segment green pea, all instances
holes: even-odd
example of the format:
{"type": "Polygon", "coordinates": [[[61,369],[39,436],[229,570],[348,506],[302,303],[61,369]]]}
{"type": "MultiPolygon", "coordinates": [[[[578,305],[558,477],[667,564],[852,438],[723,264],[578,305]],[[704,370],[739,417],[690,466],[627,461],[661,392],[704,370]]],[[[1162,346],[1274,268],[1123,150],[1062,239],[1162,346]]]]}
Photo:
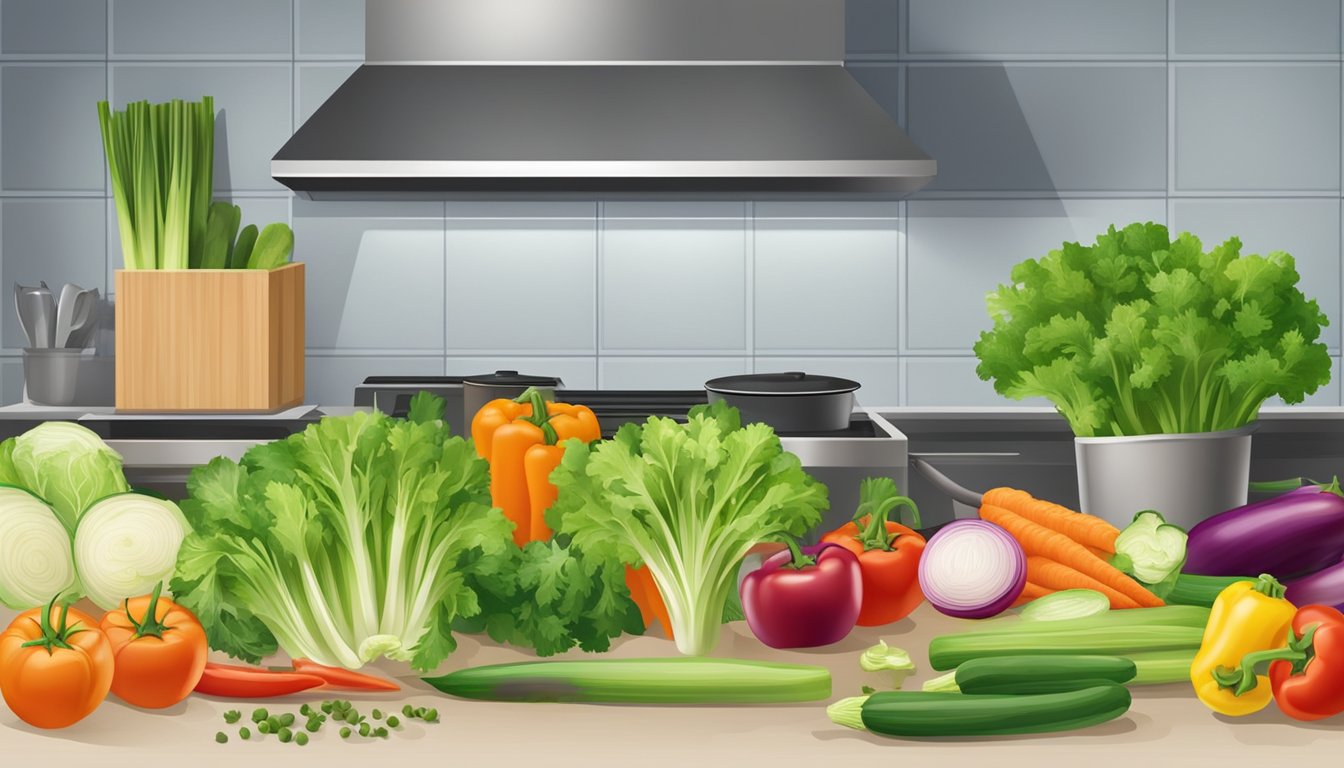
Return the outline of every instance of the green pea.
{"type": "Polygon", "coordinates": [[[259,723],[268,719],[269,715],[268,711],[264,708],[258,708],[253,711],[251,718],[252,722],[259,723]]]}
{"type": "Polygon", "coordinates": [[[397,728],[400,724],[400,719],[394,715],[395,716],[390,716],[387,720],[387,725],[392,728],[397,728]]]}
{"type": "Polygon", "coordinates": [[[289,727],[293,725],[296,719],[294,713],[285,713],[280,716],[280,723],[282,726],[289,727]]]}
{"type": "Polygon", "coordinates": [[[368,737],[371,729],[368,722],[360,724],[359,728],[359,732],[360,736],[364,737],[368,737]]]}
{"type": "Polygon", "coordinates": [[[438,719],[438,711],[434,708],[430,708],[425,712],[424,719],[428,722],[436,722],[438,719]]]}
{"type": "Polygon", "coordinates": [[[215,735],[216,742],[222,744],[227,743],[228,737],[224,732],[220,731],[215,735]]]}
{"type": "Polygon", "coordinates": [[[322,712],[329,714],[332,712],[333,708],[332,702],[329,700],[321,702],[323,703],[320,706],[322,712]]]}
{"type": "Polygon", "coordinates": [[[246,727],[242,727],[239,731],[239,737],[243,740],[250,740],[251,736],[251,731],[246,727]]]}
{"type": "Polygon", "coordinates": [[[380,709],[376,708],[372,710],[372,718],[376,720],[380,720],[383,718],[383,714],[380,709]]]}
{"type": "Polygon", "coordinates": [[[351,734],[351,729],[348,727],[342,727],[339,732],[340,737],[343,739],[347,739],[351,734]]]}
{"type": "Polygon", "coordinates": [[[271,733],[272,731],[270,724],[268,720],[263,720],[257,724],[257,728],[259,733],[264,734],[271,733]]]}
{"type": "Polygon", "coordinates": [[[293,737],[292,731],[288,728],[282,726],[278,733],[279,740],[283,743],[289,743],[293,737]]]}
{"type": "Polygon", "coordinates": [[[231,710],[224,713],[223,716],[224,721],[229,724],[236,724],[241,718],[241,712],[237,710],[231,710]]]}
{"type": "Polygon", "coordinates": [[[309,732],[315,733],[321,729],[321,721],[315,719],[311,719],[305,724],[305,729],[309,732]]]}
{"type": "Polygon", "coordinates": [[[384,727],[378,727],[375,732],[375,736],[383,738],[387,738],[389,734],[388,729],[384,727]]]}
{"type": "Polygon", "coordinates": [[[308,744],[309,740],[308,733],[300,732],[295,735],[294,740],[297,745],[302,746],[308,744]]]}
{"type": "Polygon", "coordinates": [[[407,718],[413,718],[415,715],[415,710],[409,703],[402,708],[403,715],[407,718]]]}

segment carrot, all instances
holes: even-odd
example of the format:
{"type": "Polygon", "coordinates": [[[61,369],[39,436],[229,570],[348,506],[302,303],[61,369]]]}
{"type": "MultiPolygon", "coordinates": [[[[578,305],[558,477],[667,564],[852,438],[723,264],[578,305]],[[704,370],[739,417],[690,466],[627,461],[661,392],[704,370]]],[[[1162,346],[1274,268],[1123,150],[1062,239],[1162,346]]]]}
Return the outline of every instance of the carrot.
{"type": "Polygon", "coordinates": [[[321,678],[328,687],[352,690],[375,691],[400,691],[400,686],[392,681],[347,669],[323,665],[305,658],[293,659],[293,665],[295,672],[321,678]]]}
{"type": "Polygon", "coordinates": [[[1114,553],[1096,547],[1088,546],[1085,548],[1104,562],[1109,562],[1111,557],[1114,553]]]}
{"type": "Polygon", "coordinates": [[[1028,556],[1028,578],[1032,583],[1037,584],[1051,592],[1075,588],[1089,589],[1102,593],[1110,600],[1112,608],[1118,609],[1139,607],[1135,601],[1097,580],[1074,569],[1039,555],[1028,556]]]}
{"type": "Polygon", "coordinates": [[[1028,581],[1024,585],[1023,591],[1010,607],[1017,607],[1049,594],[1054,591],[1028,581]]]}
{"type": "Polygon", "coordinates": [[[1006,509],[1030,521],[1061,533],[1081,544],[1103,550],[1108,556],[1115,552],[1115,541],[1120,533],[1119,529],[1098,517],[1077,512],[1052,502],[1036,499],[1025,491],[1003,487],[991,489],[983,495],[983,503],[1006,509]]]}
{"type": "Polygon", "coordinates": [[[995,505],[981,504],[980,517],[1005,529],[1019,542],[1028,556],[1039,555],[1068,566],[1128,597],[1141,606],[1158,607],[1166,604],[1122,572],[1098,558],[1084,547],[1067,536],[995,505]]]}

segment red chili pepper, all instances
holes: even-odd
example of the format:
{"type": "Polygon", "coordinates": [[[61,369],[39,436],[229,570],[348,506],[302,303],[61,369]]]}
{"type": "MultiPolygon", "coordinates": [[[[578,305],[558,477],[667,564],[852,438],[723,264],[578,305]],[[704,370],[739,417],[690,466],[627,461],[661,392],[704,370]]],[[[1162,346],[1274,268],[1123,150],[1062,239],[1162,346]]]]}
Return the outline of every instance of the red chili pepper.
{"type": "Polygon", "coordinates": [[[211,663],[207,663],[201,678],[193,690],[201,694],[229,698],[264,698],[282,696],[320,687],[327,681],[316,675],[296,672],[274,671],[259,668],[211,663]]]}
{"type": "Polygon", "coordinates": [[[1344,712],[1344,614],[1335,608],[1321,605],[1310,605],[1300,608],[1295,614],[1288,648],[1280,650],[1269,668],[1269,675],[1275,700],[1282,711],[1298,720],[1317,720],[1344,712]]]}
{"type": "Polygon", "coordinates": [[[916,527],[920,524],[918,510],[912,500],[899,494],[894,481],[884,477],[864,479],[860,491],[860,502],[853,521],[823,536],[821,542],[839,545],[857,556],[862,575],[862,608],[857,621],[858,626],[880,626],[903,619],[911,613],[924,599],[918,580],[918,566],[926,543],[924,538],[911,528],[888,520],[888,513],[903,505],[911,508],[916,527]]]}
{"type": "Polygon", "coordinates": [[[296,672],[322,678],[328,687],[356,690],[375,691],[400,691],[399,685],[393,681],[342,668],[323,665],[304,658],[293,660],[293,666],[296,672]]]}
{"type": "Polygon", "coordinates": [[[790,550],[771,556],[758,568],[745,576],[740,587],[741,602],[747,622],[754,635],[766,645],[776,648],[818,647],[840,641],[853,629],[861,607],[861,579],[858,561],[852,553],[839,546],[823,544],[801,550],[791,538],[787,543],[790,550]]]}

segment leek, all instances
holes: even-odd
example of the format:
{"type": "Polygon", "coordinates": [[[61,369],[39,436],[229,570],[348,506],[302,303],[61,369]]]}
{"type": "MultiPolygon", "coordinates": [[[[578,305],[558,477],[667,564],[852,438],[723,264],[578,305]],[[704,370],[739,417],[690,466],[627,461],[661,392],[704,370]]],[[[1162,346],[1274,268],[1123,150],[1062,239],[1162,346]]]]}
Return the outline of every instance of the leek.
{"type": "Polygon", "coordinates": [[[180,545],[190,529],[186,519],[176,505],[169,501],[132,492],[109,496],[92,505],[82,516],[74,540],[74,556],[85,594],[95,603],[106,610],[114,608],[127,597],[145,594],[172,578],[180,545]]]}
{"type": "Polygon", "coordinates": [[[44,604],[54,596],[66,594],[77,583],[68,534],[51,507],[27,491],[11,486],[0,486],[0,602],[9,607],[20,610],[44,604]]]}

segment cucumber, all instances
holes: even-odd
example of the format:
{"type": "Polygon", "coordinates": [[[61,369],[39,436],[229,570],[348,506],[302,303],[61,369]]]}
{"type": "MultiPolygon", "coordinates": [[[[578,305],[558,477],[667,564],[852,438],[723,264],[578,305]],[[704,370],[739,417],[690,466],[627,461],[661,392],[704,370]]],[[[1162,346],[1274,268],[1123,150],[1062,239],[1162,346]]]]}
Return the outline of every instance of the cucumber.
{"type": "Polygon", "coordinates": [[[1068,692],[1093,687],[1127,683],[1135,677],[1137,669],[1134,662],[1124,658],[1111,656],[1006,656],[1002,657],[972,659],[959,666],[955,673],[955,680],[960,692],[973,695],[992,694],[1036,694],[1068,692]]]}
{"type": "MultiPolygon", "coordinates": [[[[950,737],[993,736],[1052,732],[1085,728],[1111,720],[1124,714],[1131,704],[1130,692],[1123,685],[1107,684],[1069,692],[1028,695],[995,694],[981,695],[899,691],[874,693],[862,702],[859,714],[863,727],[876,734],[905,737],[950,737]]],[[[844,724],[851,724],[841,712],[831,712],[833,719],[844,724]]]]}
{"type": "MultiPolygon", "coordinates": [[[[1018,632],[979,632],[940,636],[930,642],[928,653],[930,666],[937,670],[950,670],[976,658],[1030,655],[1037,656],[1078,655],[1129,655],[1138,652],[1197,649],[1203,640],[1203,628],[1183,626],[1151,626],[1122,626],[1077,628],[1069,630],[1034,633],[1018,632]]],[[[1066,622],[1045,623],[1058,625],[1066,622]]]]}
{"type": "Polygon", "coordinates": [[[816,701],[831,696],[831,678],[828,669],[815,666],[708,658],[669,658],[665,659],[617,659],[521,662],[468,668],[424,681],[445,693],[464,698],[500,701],[533,702],[590,702],[674,704],[738,704],[816,701]]]}
{"type": "Polygon", "coordinates": [[[1238,581],[1256,581],[1255,577],[1209,576],[1182,573],[1177,578],[1174,585],[1164,600],[1171,604],[1179,605],[1211,607],[1219,594],[1228,586],[1238,581]]]}

